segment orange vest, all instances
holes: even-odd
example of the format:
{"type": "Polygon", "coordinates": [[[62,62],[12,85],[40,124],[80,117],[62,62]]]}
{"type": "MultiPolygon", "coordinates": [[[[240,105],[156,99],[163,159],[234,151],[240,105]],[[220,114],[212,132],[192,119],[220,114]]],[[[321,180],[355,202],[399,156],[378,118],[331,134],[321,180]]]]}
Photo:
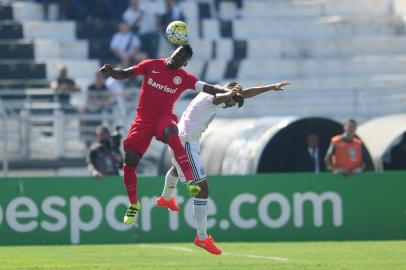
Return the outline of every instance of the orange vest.
{"type": "Polygon", "coordinates": [[[332,142],[335,147],[335,153],[332,158],[334,169],[338,167],[348,170],[352,170],[361,166],[363,161],[362,152],[362,144],[361,140],[357,138],[353,138],[352,141],[348,141],[344,140],[342,135],[338,135],[332,138],[332,142]]]}

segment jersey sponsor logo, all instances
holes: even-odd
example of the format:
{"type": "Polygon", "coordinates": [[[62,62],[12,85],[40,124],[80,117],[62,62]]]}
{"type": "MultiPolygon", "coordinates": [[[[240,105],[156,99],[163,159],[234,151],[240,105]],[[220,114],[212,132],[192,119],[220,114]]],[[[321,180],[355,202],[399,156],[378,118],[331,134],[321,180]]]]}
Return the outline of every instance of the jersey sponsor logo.
{"type": "Polygon", "coordinates": [[[152,70],[152,73],[157,74],[161,72],[158,71],[152,70]]]}
{"type": "Polygon", "coordinates": [[[173,79],[173,83],[177,85],[181,84],[182,80],[180,76],[175,76],[173,79]]]}
{"type": "Polygon", "coordinates": [[[148,84],[149,85],[159,90],[161,90],[168,93],[172,94],[176,93],[177,89],[177,88],[174,89],[170,88],[166,85],[162,85],[156,82],[151,78],[149,78],[147,82],[148,84]]]}

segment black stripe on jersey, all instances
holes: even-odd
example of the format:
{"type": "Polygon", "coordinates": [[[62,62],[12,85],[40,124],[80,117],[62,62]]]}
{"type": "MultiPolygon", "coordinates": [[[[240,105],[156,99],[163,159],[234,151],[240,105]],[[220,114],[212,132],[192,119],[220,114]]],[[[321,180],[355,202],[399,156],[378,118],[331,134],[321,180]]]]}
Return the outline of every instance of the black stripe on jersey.
{"type": "Polygon", "coordinates": [[[189,159],[192,169],[193,174],[195,179],[193,180],[195,181],[199,180],[199,177],[198,172],[194,163],[190,147],[190,144],[187,142],[185,142],[185,149],[188,155],[189,159]]]}

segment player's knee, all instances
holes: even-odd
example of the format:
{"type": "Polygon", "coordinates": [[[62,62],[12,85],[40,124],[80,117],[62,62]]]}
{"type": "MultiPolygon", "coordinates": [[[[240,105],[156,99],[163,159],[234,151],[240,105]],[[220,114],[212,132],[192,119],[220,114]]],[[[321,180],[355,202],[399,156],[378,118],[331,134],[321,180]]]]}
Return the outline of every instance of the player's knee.
{"type": "Polygon", "coordinates": [[[201,190],[197,196],[196,197],[196,198],[207,199],[209,195],[209,190],[207,180],[203,180],[205,181],[202,181],[198,183],[197,183],[201,189],[201,190]]]}
{"type": "Polygon", "coordinates": [[[124,161],[128,166],[135,167],[138,165],[139,161],[141,158],[141,154],[134,150],[129,150],[125,152],[125,157],[124,161]]]}
{"type": "Polygon", "coordinates": [[[178,134],[178,130],[177,126],[173,125],[166,127],[163,132],[162,141],[163,142],[166,144],[168,144],[169,138],[172,134],[178,134]]]}
{"type": "Polygon", "coordinates": [[[171,172],[170,172],[172,176],[178,177],[179,176],[177,170],[175,166],[172,166],[171,168],[171,172]]]}

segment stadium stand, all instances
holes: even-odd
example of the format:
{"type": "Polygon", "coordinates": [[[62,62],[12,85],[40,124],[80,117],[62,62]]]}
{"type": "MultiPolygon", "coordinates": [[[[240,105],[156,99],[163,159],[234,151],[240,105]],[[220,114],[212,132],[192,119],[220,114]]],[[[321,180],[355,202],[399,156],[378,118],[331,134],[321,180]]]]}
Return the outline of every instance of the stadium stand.
{"type": "MultiPolygon", "coordinates": [[[[240,110],[224,110],[219,115],[225,117],[252,117],[268,115],[322,116],[340,120],[353,116],[362,121],[378,116],[406,111],[406,53],[405,2],[398,0],[267,0],[244,0],[241,7],[234,1],[220,1],[217,10],[214,1],[200,0],[184,0],[179,3],[190,28],[190,42],[194,48],[195,54],[187,69],[206,81],[216,83],[236,80],[246,86],[266,84],[280,80],[290,80],[293,84],[286,92],[267,95],[251,100],[240,110]]],[[[51,5],[48,21],[44,19],[44,11],[42,5],[33,1],[4,1],[0,2],[0,105],[9,121],[1,121],[0,128],[7,131],[9,160],[18,162],[29,159],[54,160],[53,166],[69,159],[74,164],[82,164],[86,151],[86,139],[81,132],[81,121],[83,117],[103,122],[112,126],[121,125],[126,126],[133,117],[136,98],[132,86],[125,96],[125,115],[115,112],[102,115],[88,115],[81,112],[65,115],[48,84],[56,78],[59,67],[63,65],[67,67],[69,74],[81,87],[80,93],[72,95],[72,103],[79,108],[86,108],[86,89],[92,82],[95,73],[102,63],[110,63],[115,59],[109,48],[111,38],[116,30],[116,22],[105,20],[87,20],[82,18],[57,20],[58,5],[51,5]]],[[[159,13],[164,10],[164,0],[143,0],[142,5],[159,13]]],[[[171,49],[161,37],[159,56],[165,56],[171,49]]],[[[191,99],[183,99],[176,105],[176,112],[180,114],[191,99]]],[[[157,157],[162,149],[157,147],[151,155],[157,157]]]]}

